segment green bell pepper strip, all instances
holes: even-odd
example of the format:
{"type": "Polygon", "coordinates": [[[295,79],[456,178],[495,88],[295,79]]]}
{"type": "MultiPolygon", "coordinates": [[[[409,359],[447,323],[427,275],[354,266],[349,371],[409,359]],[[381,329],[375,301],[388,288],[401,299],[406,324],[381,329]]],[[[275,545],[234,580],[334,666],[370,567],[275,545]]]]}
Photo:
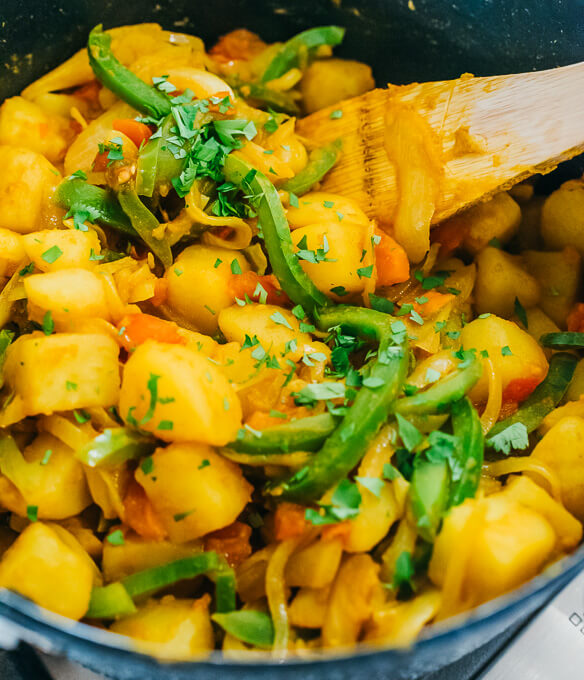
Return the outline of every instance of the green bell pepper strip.
{"type": "Polygon", "coordinates": [[[213,614],[211,618],[228,633],[234,637],[248,644],[262,648],[271,648],[274,641],[274,628],[272,620],[270,616],[264,612],[253,610],[242,610],[226,613],[213,614]]]}
{"type": "Polygon", "coordinates": [[[524,401],[513,415],[497,423],[488,433],[489,439],[516,423],[520,423],[524,425],[529,433],[536,429],[548,413],[555,409],[563,397],[573,376],[578,360],[575,355],[561,352],[554,354],[551,358],[548,373],[543,382],[539,384],[528,398],[524,401]]]}
{"type": "Polygon", "coordinates": [[[475,359],[468,367],[454,372],[430,387],[426,390],[411,396],[399,399],[395,405],[395,412],[404,415],[414,414],[418,415],[434,413],[443,411],[450,404],[463,398],[468,391],[473,387],[482,375],[483,367],[482,362],[475,359]]]}
{"type": "Polygon", "coordinates": [[[452,423],[453,433],[456,438],[456,471],[453,470],[450,497],[450,505],[458,505],[468,498],[474,498],[480,481],[484,452],[484,438],[479,416],[469,399],[465,397],[452,405],[452,423]]]}
{"type": "Polygon", "coordinates": [[[325,45],[336,46],[342,42],[345,32],[344,28],[336,26],[323,26],[309,29],[300,33],[289,40],[281,47],[262,75],[261,82],[267,82],[281,76],[292,68],[297,67],[305,67],[318,48],[325,45]]]}
{"type": "Polygon", "coordinates": [[[318,326],[325,331],[340,325],[349,332],[379,340],[378,356],[370,365],[370,377],[380,380],[380,386],[375,388],[361,387],[349,411],[340,424],[328,438],[322,447],[303,468],[271,490],[273,494],[285,499],[305,503],[317,500],[330,488],[346,477],[361,459],[378,430],[389,414],[405,379],[409,358],[406,332],[395,334],[392,330],[393,317],[370,309],[346,306],[321,311],[318,326]]]}
{"type": "Polygon", "coordinates": [[[118,194],[118,199],[123,210],[130,220],[132,226],[140,237],[160,260],[166,269],[172,264],[173,259],[169,243],[165,240],[161,240],[154,237],[152,231],[160,226],[156,218],[146,207],[142,202],[133,188],[124,188],[118,194]]]}
{"type": "Polygon", "coordinates": [[[247,100],[251,100],[260,108],[264,106],[274,111],[288,114],[293,116],[297,116],[301,113],[299,108],[295,101],[289,94],[275,90],[259,83],[247,82],[241,81],[236,78],[224,79],[240,96],[247,100]]]}
{"type": "Polygon", "coordinates": [[[308,162],[304,169],[292,178],[286,181],[281,187],[284,190],[300,196],[307,192],[325,176],[337,162],[341,154],[342,145],[341,140],[336,140],[325,146],[315,149],[310,153],[308,162]]]}
{"type": "Polygon", "coordinates": [[[236,609],[236,586],[234,570],[227,566],[226,560],[213,551],[208,551],[191,557],[180,559],[170,563],[137,572],[115,583],[93,589],[89,609],[86,616],[90,618],[114,619],[129,613],[129,603],[138,598],[151,595],[160,590],[186,579],[192,579],[201,575],[206,575],[216,582],[216,610],[224,612],[236,609]]]}
{"type": "Polygon", "coordinates": [[[119,62],[111,50],[111,35],[102,31],[102,25],[98,25],[90,33],[87,46],[90,65],[98,81],[124,101],[138,111],[149,116],[159,119],[169,114],[171,110],[171,106],[169,98],[161,92],[146,83],[119,62]]]}
{"type": "Polygon", "coordinates": [[[82,179],[73,178],[64,180],[57,187],[53,199],[57,205],[71,212],[88,212],[91,220],[110,227],[127,235],[136,238],[137,234],[130,221],[120,206],[112,192],[87,183],[82,179]]]}
{"type": "Polygon", "coordinates": [[[584,349],[584,333],[580,332],[555,332],[542,335],[539,342],[545,347],[549,347],[555,349],[584,349]]]}
{"type": "Polygon", "coordinates": [[[257,435],[245,429],[240,430],[240,433],[235,441],[227,446],[237,452],[255,455],[283,453],[283,454],[295,451],[317,451],[324,441],[334,430],[338,424],[338,420],[328,413],[314,415],[262,430],[257,435]]]}
{"type": "Polygon", "coordinates": [[[90,599],[89,607],[84,618],[97,619],[112,619],[130,615],[137,611],[135,604],[125,588],[121,583],[116,582],[106,586],[93,588],[90,599]]]}
{"type": "Polygon", "coordinates": [[[229,154],[225,160],[224,173],[226,181],[231,182],[252,197],[264,235],[264,241],[272,269],[282,288],[294,303],[301,305],[308,314],[313,314],[320,308],[329,305],[330,301],[314,284],[302,268],[296,254],[296,250],[291,238],[289,226],[276,188],[265,176],[239,157],[229,154]]]}
{"type": "Polygon", "coordinates": [[[409,490],[410,507],[415,518],[418,532],[421,538],[431,543],[435,540],[443,516],[448,508],[450,489],[450,470],[447,460],[432,462],[425,460],[420,460],[414,467],[409,490]]]}
{"type": "Polygon", "coordinates": [[[75,456],[82,463],[90,467],[115,466],[123,463],[128,460],[138,459],[153,452],[156,447],[154,440],[128,428],[120,427],[105,430],[80,449],[76,451],[75,456]]]}

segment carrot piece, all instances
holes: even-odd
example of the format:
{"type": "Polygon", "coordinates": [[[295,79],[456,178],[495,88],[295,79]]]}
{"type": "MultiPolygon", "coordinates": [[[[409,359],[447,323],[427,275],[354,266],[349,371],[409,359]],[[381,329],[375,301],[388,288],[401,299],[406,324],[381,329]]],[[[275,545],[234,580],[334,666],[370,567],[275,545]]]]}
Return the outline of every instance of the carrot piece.
{"type": "Polygon", "coordinates": [[[177,325],[173,322],[167,321],[151,315],[140,313],[125,316],[118,325],[119,333],[118,332],[119,343],[129,352],[133,351],[138,346],[147,340],[150,339],[169,344],[185,344],[184,338],[179,334],[177,325]]]}
{"type": "Polygon", "coordinates": [[[263,300],[264,293],[258,286],[259,283],[267,295],[265,302],[271,304],[285,305],[289,303],[289,299],[285,293],[281,289],[278,281],[273,274],[261,276],[254,272],[250,271],[241,274],[232,275],[229,286],[234,298],[245,299],[246,294],[251,300],[258,301],[263,300]]]}
{"type": "Polygon", "coordinates": [[[225,63],[236,60],[249,60],[264,50],[267,46],[258,35],[246,29],[237,29],[221,37],[217,43],[213,46],[209,52],[213,59],[221,63],[225,63]]]}
{"type": "Polygon", "coordinates": [[[339,523],[330,525],[324,527],[321,534],[321,540],[325,541],[341,538],[345,543],[351,530],[351,525],[350,521],[344,521],[339,523]]]}
{"type": "Polygon", "coordinates": [[[464,224],[459,218],[441,223],[431,230],[430,237],[432,243],[440,243],[441,247],[440,252],[440,257],[447,256],[461,246],[468,232],[468,225],[464,224]]]}
{"type": "Polygon", "coordinates": [[[577,303],[570,313],[567,318],[567,328],[569,332],[584,332],[584,303],[577,303]]]}
{"type": "Polygon", "coordinates": [[[451,294],[444,294],[434,290],[424,291],[423,296],[428,301],[423,303],[415,302],[413,304],[414,310],[423,317],[430,317],[437,313],[440,309],[450,302],[455,296],[451,294]]]}
{"type": "Polygon", "coordinates": [[[149,139],[152,134],[151,129],[145,124],[133,119],[114,119],[112,126],[113,129],[126,135],[138,148],[149,139]]]}
{"type": "Polygon", "coordinates": [[[276,540],[281,541],[302,535],[307,526],[307,521],[305,518],[305,512],[306,508],[297,504],[287,502],[283,502],[278,505],[274,515],[274,528],[276,540]]]}
{"type": "Polygon", "coordinates": [[[144,538],[157,541],[161,541],[167,536],[167,532],[142,486],[132,479],[129,486],[123,501],[124,509],[124,521],[137,533],[144,538]]]}
{"type": "Polygon", "coordinates": [[[375,234],[379,241],[375,246],[375,252],[377,272],[377,286],[388,286],[408,280],[410,273],[410,267],[408,258],[404,249],[391,237],[384,232],[375,229],[375,234]]]}
{"type": "Polygon", "coordinates": [[[241,564],[245,559],[251,555],[252,549],[250,543],[251,527],[241,522],[237,521],[228,526],[208,534],[204,538],[204,547],[205,551],[214,551],[224,556],[231,567],[235,567],[241,564]]]}

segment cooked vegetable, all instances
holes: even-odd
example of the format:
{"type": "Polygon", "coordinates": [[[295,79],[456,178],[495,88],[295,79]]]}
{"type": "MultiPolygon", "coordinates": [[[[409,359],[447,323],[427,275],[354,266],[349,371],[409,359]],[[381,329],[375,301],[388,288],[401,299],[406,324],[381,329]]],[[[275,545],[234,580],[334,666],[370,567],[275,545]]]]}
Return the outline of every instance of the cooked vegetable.
{"type": "Polygon", "coordinates": [[[584,347],[584,333],[580,332],[556,332],[552,333],[548,333],[541,336],[540,341],[542,345],[556,349],[571,349],[573,348],[580,349],[584,347]]]}
{"type": "Polygon", "coordinates": [[[298,196],[301,196],[309,191],[316,184],[322,180],[326,173],[330,171],[340,157],[342,146],[341,140],[338,140],[322,147],[317,148],[310,153],[308,165],[291,179],[286,181],[281,188],[298,196]]]}
{"type": "Polygon", "coordinates": [[[467,397],[454,404],[452,410],[452,424],[453,432],[456,442],[456,466],[452,478],[450,501],[450,505],[458,505],[468,498],[474,498],[480,481],[483,461],[484,441],[481,425],[478,414],[467,397]]]}
{"type": "Polygon", "coordinates": [[[252,610],[243,610],[226,613],[217,613],[212,616],[212,620],[219,624],[227,633],[244,642],[253,646],[263,648],[270,648],[274,640],[274,629],[271,617],[263,612],[252,610]]]}
{"type": "Polygon", "coordinates": [[[436,536],[442,518],[448,506],[450,486],[450,473],[447,461],[436,462],[422,461],[415,466],[411,481],[410,495],[412,512],[415,518],[419,534],[426,541],[433,542],[436,536]]]}
{"type": "Polygon", "coordinates": [[[114,429],[106,429],[84,447],[76,452],[76,457],[83,463],[91,467],[118,465],[128,460],[137,459],[152,453],[155,447],[153,440],[127,428],[118,428],[114,429]]]}

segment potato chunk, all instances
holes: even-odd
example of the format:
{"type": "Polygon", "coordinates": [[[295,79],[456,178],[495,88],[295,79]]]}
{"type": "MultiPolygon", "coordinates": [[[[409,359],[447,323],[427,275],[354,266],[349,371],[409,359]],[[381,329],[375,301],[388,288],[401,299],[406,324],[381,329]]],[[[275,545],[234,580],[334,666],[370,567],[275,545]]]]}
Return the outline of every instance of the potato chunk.
{"type": "Polygon", "coordinates": [[[301,82],[301,90],[306,111],[310,113],[349,98],[357,96],[375,87],[375,83],[370,66],[358,61],[334,58],[316,60],[305,72],[301,82]]]}
{"type": "Polygon", "coordinates": [[[125,365],[120,400],[120,414],[129,423],[137,422],[143,430],[152,432],[165,441],[198,441],[214,445],[221,446],[234,440],[241,425],[242,415],[239,399],[223,373],[203,355],[182,346],[148,341],[137,348],[125,365]]]}
{"type": "Polygon", "coordinates": [[[22,402],[26,415],[50,414],[56,411],[79,409],[95,406],[110,406],[117,403],[120,384],[118,362],[119,349],[115,341],[108,336],[100,334],[83,334],[65,333],[45,336],[39,332],[19,337],[9,348],[4,371],[7,382],[22,402]]]}
{"type": "Polygon", "coordinates": [[[354,200],[330,192],[308,192],[302,196],[297,207],[290,206],[287,211],[287,219],[292,230],[316,223],[335,221],[347,221],[351,223],[361,224],[367,226],[370,220],[354,200]],[[338,214],[342,215],[341,219],[338,214]]]}
{"type": "Polygon", "coordinates": [[[166,657],[170,659],[183,659],[214,649],[214,637],[208,610],[209,596],[205,596],[197,600],[175,599],[170,595],[159,601],[151,601],[142,607],[134,614],[112,624],[110,630],[121,635],[126,635],[136,640],[144,641],[145,644],[138,646],[160,657],[166,657]]]}
{"type": "Polygon", "coordinates": [[[28,233],[40,228],[50,220],[54,211],[49,198],[60,179],[60,174],[47,159],[35,152],[25,148],[4,146],[0,146],[0,228],[5,228],[21,233],[28,233]]]}
{"type": "Polygon", "coordinates": [[[82,269],[65,269],[63,270],[29,276],[24,279],[24,285],[28,300],[29,318],[41,322],[46,312],[50,311],[55,324],[73,324],[82,319],[99,318],[111,321],[104,288],[102,282],[102,278],[92,272],[82,269]]]}
{"type": "Polygon", "coordinates": [[[520,303],[526,308],[532,307],[538,303],[540,298],[540,287],[538,281],[525,270],[521,256],[510,255],[497,248],[487,246],[476,258],[478,268],[475,286],[475,307],[478,314],[491,312],[503,317],[508,318],[513,315],[515,299],[519,299],[520,303]]]}
{"type": "Polygon", "coordinates": [[[343,541],[339,538],[328,540],[320,540],[292,555],[287,563],[285,573],[286,585],[315,588],[322,588],[329,585],[333,580],[339,567],[343,551],[343,541]]]}
{"type": "Polygon", "coordinates": [[[546,247],[551,250],[559,250],[567,246],[574,246],[583,257],[584,255],[584,182],[580,179],[567,181],[546,199],[541,212],[541,231],[546,247]]]}
{"type": "Polygon", "coordinates": [[[62,528],[37,522],[27,527],[15,542],[6,552],[0,562],[0,585],[16,592],[32,600],[39,605],[59,614],[77,620],[81,619],[87,611],[95,573],[95,566],[74,537],[62,528]]]}
{"type": "Polygon", "coordinates": [[[73,268],[93,269],[99,261],[89,259],[100,254],[101,248],[97,233],[91,229],[86,232],[75,229],[48,229],[27,234],[22,238],[27,257],[33,262],[36,268],[43,272],[47,272],[73,268]],[[44,254],[51,249],[57,249],[55,253],[62,252],[55,259],[44,254]]]}
{"type": "Polygon", "coordinates": [[[237,251],[211,246],[194,245],[183,250],[174,263],[167,271],[165,277],[168,283],[168,305],[172,312],[194,325],[202,332],[211,335],[218,330],[218,317],[221,310],[232,305],[234,301],[234,295],[229,283],[234,275],[233,270],[237,271],[237,266],[243,272],[249,271],[249,265],[243,255],[237,251]]]}
{"type": "Polygon", "coordinates": [[[10,230],[0,228],[0,276],[12,276],[25,260],[26,256],[25,250],[23,244],[21,235],[10,230]]]}
{"type": "Polygon", "coordinates": [[[204,444],[188,443],[178,443],[156,450],[152,457],[153,469],[147,475],[140,467],[136,471],[136,480],[142,485],[159,516],[172,542],[184,543],[232,524],[250,499],[252,487],[244,478],[239,467],[216,453],[212,448],[204,444]]]}
{"type": "MultiPolygon", "coordinates": [[[[487,351],[489,357],[496,367],[502,379],[503,397],[505,401],[523,401],[545,377],[548,369],[548,364],[544,353],[538,342],[514,323],[491,314],[487,317],[476,319],[462,329],[460,338],[464,350],[476,349],[478,357],[482,351],[487,351]]],[[[470,393],[471,399],[478,402],[486,401],[488,391],[488,376],[486,370],[470,393]]]]}

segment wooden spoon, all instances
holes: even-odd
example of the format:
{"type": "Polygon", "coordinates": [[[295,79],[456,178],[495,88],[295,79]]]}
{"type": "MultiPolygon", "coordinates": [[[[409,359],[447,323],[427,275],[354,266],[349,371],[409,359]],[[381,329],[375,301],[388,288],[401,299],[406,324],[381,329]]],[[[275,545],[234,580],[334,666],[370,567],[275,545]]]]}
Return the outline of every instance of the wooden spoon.
{"type": "Polygon", "coordinates": [[[584,152],[584,62],[560,68],[538,72],[479,78],[466,75],[456,80],[413,84],[379,89],[320,111],[299,121],[297,127],[300,134],[320,145],[338,138],[343,139],[343,154],[339,162],[323,181],[322,190],[353,197],[369,215],[382,223],[391,223],[397,203],[396,174],[384,148],[385,116],[389,106],[405,105],[423,117],[434,134],[443,171],[439,194],[431,222],[436,223],[534,174],[550,172],[560,162],[584,152]],[[342,117],[330,116],[336,110],[342,110],[342,117]]]}

